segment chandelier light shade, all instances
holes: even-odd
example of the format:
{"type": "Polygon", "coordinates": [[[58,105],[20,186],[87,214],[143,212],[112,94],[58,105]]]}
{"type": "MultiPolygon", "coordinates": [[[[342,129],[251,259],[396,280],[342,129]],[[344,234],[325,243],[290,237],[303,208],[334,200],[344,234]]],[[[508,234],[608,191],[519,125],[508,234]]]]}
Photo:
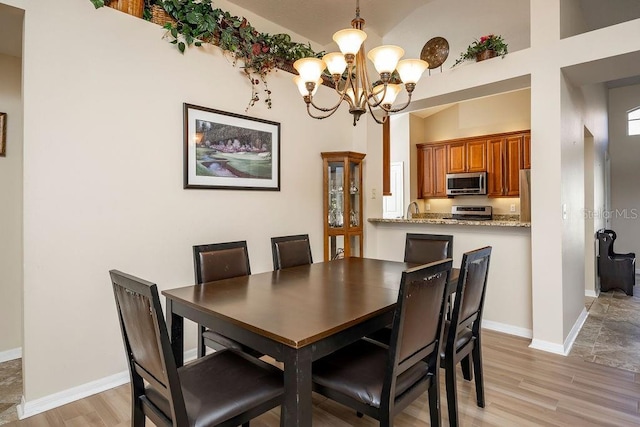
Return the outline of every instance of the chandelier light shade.
{"type": "Polygon", "coordinates": [[[367,36],[363,29],[365,21],[360,16],[359,0],[356,0],[356,16],[351,23],[353,28],[340,30],[333,35],[333,39],[338,45],[340,52],[329,53],[323,56],[322,60],[317,58],[303,58],[296,61],[293,66],[299,74],[294,80],[306,104],[308,114],[315,119],[323,119],[332,115],[342,105],[343,101],[347,103],[355,125],[361,115],[368,111],[377,123],[383,124],[387,119],[389,114],[404,110],[410,104],[412,94],[418,81],[429,65],[426,61],[418,59],[401,59],[405,50],[398,46],[388,45],[376,47],[365,56],[364,43],[367,36]],[[313,99],[325,69],[331,74],[338,100],[336,104],[328,108],[317,106],[313,99]],[[366,56],[370,59],[379,75],[376,79],[370,79],[367,73],[366,56]],[[405,104],[399,107],[392,105],[403,88],[407,91],[408,98],[405,104]],[[379,108],[382,112],[382,117],[377,117],[373,110],[379,108]]]}
{"type": "Polygon", "coordinates": [[[337,32],[333,35],[333,40],[337,43],[339,48],[343,55],[355,55],[359,52],[360,48],[367,37],[366,33],[363,30],[355,29],[344,29],[337,32]]]}
{"type": "Polygon", "coordinates": [[[404,54],[404,49],[397,46],[387,45],[374,48],[370,51],[367,56],[373,63],[378,73],[382,75],[386,73],[391,74],[395,69],[400,59],[404,54]]]}

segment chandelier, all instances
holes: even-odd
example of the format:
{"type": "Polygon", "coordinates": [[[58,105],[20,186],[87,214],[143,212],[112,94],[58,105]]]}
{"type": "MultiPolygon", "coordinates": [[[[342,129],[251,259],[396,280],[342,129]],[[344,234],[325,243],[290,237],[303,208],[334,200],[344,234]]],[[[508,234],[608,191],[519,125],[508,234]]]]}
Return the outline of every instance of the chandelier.
{"type": "Polygon", "coordinates": [[[365,22],[360,16],[359,0],[356,1],[356,16],[351,22],[353,28],[340,30],[333,35],[333,40],[338,44],[340,51],[326,54],[321,58],[303,58],[296,61],[293,65],[299,74],[294,80],[306,104],[308,114],[315,119],[324,119],[335,113],[344,100],[347,103],[355,126],[361,115],[368,111],[377,123],[382,124],[387,119],[389,114],[404,110],[409,104],[417,82],[429,65],[426,61],[415,59],[399,60],[405,53],[401,47],[390,45],[379,46],[369,51],[367,56],[373,63],[380,78],[372,84],[368,75],[363,43],[367,36],[363,29],[365,22]],[[335,105],[328,108],[317,106],[313,98],[319,85],[323,82],[322,77],[325,67],[331,75],[335,90],[339,97],[335,105]],[[393,104],[397,96],[402,90],[403,83],[409,97],[404,105],[394,108],[393,104]],[[383,111],[382,117],[377,117],[373,112],[377,108],[383,111]]]}

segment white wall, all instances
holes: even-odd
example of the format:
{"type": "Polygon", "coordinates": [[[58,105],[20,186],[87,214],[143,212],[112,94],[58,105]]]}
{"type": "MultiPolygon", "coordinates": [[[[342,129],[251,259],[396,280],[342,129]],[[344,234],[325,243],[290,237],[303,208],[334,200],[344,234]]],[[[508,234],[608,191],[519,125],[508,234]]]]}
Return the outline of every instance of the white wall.
{"type": "Polygon", "coordinates": [[[609,134],[608,117],[609,113],[608,100],[608,92],[604,84],[596,84],[581,87],[584,100],[583,109],[583,124],[585,143],[585,154],[589,162],[584,166],[591,170],[585,170],[586,182],[592,181],[593,192],[590,196],[591,200],[589,207],[593,212],[584,212],[585,226],[585,291],[596,292],[599,288],[595,265],[596,246],[595,231],[605,227],[605,196],[610,193],[610,189],[605,187],[608,180],[605,176],[605,159],[609,145],[609,134]]]}
{"type": "Polygon", "coordinates": [[[582,5],[583,0],[565,0],[560,2],[560,37],[563,38],[569,37],[586,31],[587,25],[584,19],[582,5]]]}
{"type": "Polygon", "coordinates": [[[640,135],[627,136],[627,111],[640,106],[640,85],[611,89],[609,93],[609,118],[611,169],[611,226],[618,236],[614,248],[619,253],[634,252],[640,254],[640,230],[638,226],[640,211],[640,189],[638,185],[640,178],[640,169],[637,164],[640,157],[640,135]]]}
{"type": "Polygon", "coordinates": [[[19,355],[19,349],[22,345],[22,294],[23,266],[22,247],[22,174],[23,146],[22,123],[23,119],[21,85],[21,58],[0,55],[0,112],[6,113],[6,157],[0,157],[0,237],[0,297],[0,353],[9,352],[14,355],[19,355]]]}
{"type": "Polygon", "coordinates": [[[562,127],[561,146],[562,176],[561,195],[564,211],[566,207],[566,215],[563,215],[562,242],[562,258],[563,262],[562,279],[563,327],[565,336],[569,333],[576,319],[584,308],[584,302],[580,300],[584,293],[584,270],[585,244],[583,208],[584,204],[584,192],[576,190],[583,188],[584,180],[584,124],[581,112],[583,101],[580,91],[562,78],[562,127]]]}
{"type": "MultiPolygon", "coordinates": [[[[192,49],[183,56],[163,39],[160,27],[107,8],[95,10],[88,0],[45,1],[25,0],[24,97],[25,166],[24,171],[24,307],[24,379],[25,397],[28,402],[127,370],[107,270],[116,268],[158,283],[160,290],[188,284],[193,280],[191,246],[195,244],[246,239],[253,272],[271,270],[270,236],[309,232],[315,257],[322,259],[322,151],[353,149],[350,118],[344,113],[323,121],[310,119],[289,74],[281,71],[268,76],[274,104],[270,111],[261,102],[246,114],[281,123],[281,191],[183,190],[183,145],[182,102],[243,114],[251,93],[248,80],[216,47],[204,52],[192,49]]],[[[188,330],[187,347],[194,346],[195,326],[188,330]]]]}
{"type": "MultiPolygon", "coordinates": [[[[447,71],[474,40],[479,39],[482,35],[493,34],[502,35],[507,43],[510,53],[530,47],[529,16],[529,1],[491,0],[484,0],[480,9],[475,0],[437,0],[427,2],[404,20],[392,31],[383,37],[385,44],[396,44],[404,47],[407,57],[419,57],[422,48],[429,39],[438,36],[445,38],[449,45],[449,54],[442,66],[443,71],[447,71]]],[[[432,72],[438,74],[438,68],[432,72]]]]}

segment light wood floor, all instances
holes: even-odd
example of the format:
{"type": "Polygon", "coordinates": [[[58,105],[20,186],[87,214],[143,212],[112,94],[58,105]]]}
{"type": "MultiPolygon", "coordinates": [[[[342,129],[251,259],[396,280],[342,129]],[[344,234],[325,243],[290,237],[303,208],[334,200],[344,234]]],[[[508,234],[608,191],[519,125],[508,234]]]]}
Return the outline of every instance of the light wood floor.
{"type": "MultiPolygon", "coordinates": [[[[459,408],[462,426],[640,426],[640,374],[587,362],[577,358],[554,355],[528,348],[529,340],[483,330],[483,351],[485,378],[486,408],[476,407],[473,383],[467,383],[458,375],[459,408]]],[[[8,425],[16,427],[82,426],[129,426],[129,386],[122,386],[8,425]]],[[[314,397],[313,426],[372,426],[378,423],[367,417],[358,420],[353,411],[319,396],[314,397]]],[[[413,427],[429,425],[428,404],[425,395],[395,418],[395,427],[413,427]]],[[[279,407],[251,422],[252,427],[279,427],[279,407]]],[[[442,403],[443,425],[448,425],[443,381],[440,395],[445,399],[442,403]]]]}

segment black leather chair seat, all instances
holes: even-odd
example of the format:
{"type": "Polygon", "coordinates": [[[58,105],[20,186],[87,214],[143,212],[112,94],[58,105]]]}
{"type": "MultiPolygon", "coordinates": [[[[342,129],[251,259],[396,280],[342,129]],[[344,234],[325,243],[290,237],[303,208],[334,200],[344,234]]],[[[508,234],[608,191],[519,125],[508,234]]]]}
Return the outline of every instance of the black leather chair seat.
{"type": "Polygon", "coordinates": [[[227,348],[230,348],[242,351],[243,349],[241,344],[235,341],[217,333],[210,330],[205,330],[202,335],[205,339],[214,341],[218,343],[227,348]]]}
{"type": "MultiPolygon", "coordinates": [[[[456,351],[462,347],[469,342],[473,337],[472,329],[466,328],[456,337],[455,345],[456,351]]],[[[444,330],[443,336],[447,338],[451,322],[447,320],[445,321],[444,330]]],[[[443,359],[445,356],[445,348],[443,345],[441,356],[443,359]]]]}
{"type": "MultiPolygon", "coordinates": [[[[366,337],[369,338],[379,343],[386,345],[390,344],[391,329],[387,328],[383,328],[366,337]]],[[[456,349],[460,348],[470,341],[473,337],[471,329],[467,328],[460,334],[459,334],[456,340],[456,349]]],[[[450,325],[450,321],[447,320],[445,323],[443,336],[447,338],[448,334],[450,325]]],[[[444,358],[445,354],[445,350],[444,345],[441,353],[441,357],[444,358]]]]}
{"type": "MultiPolygon", "coordinates": [[[[330,388],[368,405],[378,408],[380,405],[382,389],[389,360],[389,350],[379,345],[364,340],[360,340],[329,355],[313,363],[313,380],[316,384],[330,388]]],[[[396,383],[396,396],[401,395],[428,373],[428,363],[420,362],[410,368],[399,376],[396,383]]]]}
{"type": "MultiPolygon", "coordinates": [[[[282,394],[283,390],[282,372],[276,367],[233,350],[222,350],[198,359],[178,369],[178,373],[184,396],[190,427],[204,427],[221,423],[282,394]],[[212,379],[206,382],[202,378],[212,379]]],[[[171,414],[169,402],[161,394],[151,387],[147,387],[145,394],[149,400],[167,414],[171,414]]]]}
{"type": "Polygon", "coordinates": [[[205,344],[210,344],[206,342],[208,340],[215,342],[217,345],[221,345],[226,348],[230,348],[247,353],[255,357],[262,357],[263,353],[257,351],[249,347],[243,345],[234,340],[217,333],[210,330],[205,330],[202,334],[202,336],[205,341],[205,344]]]}

